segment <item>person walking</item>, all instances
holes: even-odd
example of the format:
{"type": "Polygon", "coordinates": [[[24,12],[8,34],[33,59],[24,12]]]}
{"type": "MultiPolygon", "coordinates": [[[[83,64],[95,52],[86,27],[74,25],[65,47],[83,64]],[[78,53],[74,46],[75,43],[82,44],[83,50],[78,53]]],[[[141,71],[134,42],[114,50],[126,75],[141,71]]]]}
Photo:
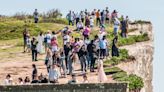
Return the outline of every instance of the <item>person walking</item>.
{"type": "Polygon", "coordinates": [[[87,71],[86,68],[87,67],[86,64],[86,58],[87,52],[84,44],[79,51],[78,54],[78,55],[80,59],[81,65],[81,70],[83,73],[87,71]]]}
{"type": "Polygon", "coordinates": [[[32,54],[32,61],[37,61],[37,52],[38,54],[37,50],[37,46],[38,42],[34,36],[31,42],[31,46],[32,54]]]}
{"type": "Polygon", "coordinates": [[[66,17],[69,23],[69,25],[75,26],[74,25],[74,15],[71,10],[67,15],[66,17]]]}
{"type": "Polygon", "coordinates": [[[38,43],[37,48],[38,53],[42,54],[43,52],[44,54],[44,48],[43,44],[44,40],[44,36],[42,32],[41,31],[37,38],[38,43]]]}
{"type": "Polygon", "coordinates": [[[99,9],[96,13],[96,24],[97,26],[101,24],[100,21],[100,11],[99,9]]]}
{"type": "Polygon", "coordinates": [[[33,14],[34,18],[34,23],[38,23],[39,19],[39,14],[36,8],[33,14]]]}

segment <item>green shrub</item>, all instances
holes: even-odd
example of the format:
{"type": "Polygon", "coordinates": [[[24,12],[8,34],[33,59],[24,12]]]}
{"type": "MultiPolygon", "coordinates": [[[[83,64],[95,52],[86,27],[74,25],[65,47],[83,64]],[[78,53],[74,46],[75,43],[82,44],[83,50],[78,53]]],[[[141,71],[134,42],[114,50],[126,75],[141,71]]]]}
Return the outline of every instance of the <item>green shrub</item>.
{"type": "Polygon", "coordinates": [[[149,39],[148,35],[149,34],[145,33],[141,35],[130,36],[127,38],[123,38],[119,37],[118,44],[118,46],[130,45],[135,43],[138,42],[148,41],[149,39]]]}
{"type": "MultiPolygon", "coordinates": [[[[111,73],[112,74],[112,78],[117,81],[124,82],[128,82],[129,83],[129,87],[130,91],[132,91],[139,90],[144,87],[144,83],[142,78],[134,74],[127,75],[127,73],[119,68],[118,67],[114,67],[112,68],[106,68],[103,70],[107,73],[111,73]]],[[[140,91],[136,91],[138,92],[140,91]]]]}
{"type": "Polygon", "coordinates": [[[103,63],[106,65],[116,65],[120,63],[122,61],[124,61],[128,59],[129,57],[128,50],[124,49],[120,49],[119,52],[120,56],[119,54],[119,57],[113,56],[115,57],[113,57],[109,60],[107,60],[103,63]]]}
{"type": "Polygon", "coordinates": [[[132,74],[128,76],[126,80],[129,82],[129,89],[132,90],[139,90],[144,87],[144,83],[142,78],[137,76],[138,75],[132,74]]]}
{"type": "Polygon", "coordinates": [[[113,72],[121,72],[122,70],[120,68],[116,67],[108,68],[110,67],[104,69],[105,72],[110,72],[108,73],[113,72]]]}
{"type": "Polygon", "coordinates": [[[112,75],[112,78],[115,80],[120,81],[124,81],[127,77],[127,73],[124,71],[120,71],[122,72],[118,72],[112,75]]]}

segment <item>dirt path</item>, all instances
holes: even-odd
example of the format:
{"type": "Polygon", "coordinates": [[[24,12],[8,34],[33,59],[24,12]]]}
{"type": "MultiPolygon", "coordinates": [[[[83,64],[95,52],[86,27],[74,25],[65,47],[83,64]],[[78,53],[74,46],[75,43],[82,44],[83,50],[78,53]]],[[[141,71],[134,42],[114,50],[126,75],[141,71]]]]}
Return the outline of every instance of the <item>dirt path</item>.
{"type": "MultiPolygon", "coordinates": [[[[0,71],[0,84],[2,84],[4,79],[7,74],[11,74],[14,82],[17,82],[19,77],[22,77],[23,79],[27,76],[31,77],[32,71],[32,66],[30,65],[35,64],[36,64],[38,70],[38,74],[42,73],[47,76],[48,75],[47,73],[46,66],[44,64],[44,59],[45,55],[39,55],[39,60],[36,62],[32,62],[31,59],[31,55],[30,53],[29,53],[16,52],[12,54],[15,54],[15,57],[5,58],[4,57],[2,61],[1,59],[0,66],[1,70],[0,71]]],[[[97,72],[91,73],[90,73],[88,69],[88,78],[91,83],[95,83],[99,82],[97,80],[97,72]]],[[[81,82],[83,81],[82,76],[79,75],[81,75],[81,71],[77,71],[80,70],[80,63],[76,63],[75,66],[75,73],[78,73],[76,74],[80,76],[77,76],[77,79],[81,82]]],[[[59,83],[64,84],[62,83],[67,83],[69,79],[71,79],[70,75],[69,77],[68,75],[67,78],[61,78],[59,79],[59,83]]],[[[109,80],[106,82],[114,82],[111,77],[111,75],[109,75],[108,78],[109,80]]],[[[5,54],[7,53],[2,53],[5,54]]]]}
{"type": "MultiPolygon", "coordinates": [[[[35,62],[32,62],[31,59],[31,53],[23,53],[19,50],[20,51],[12,52],[13,53],[5,52],[1,52],[0,54],[1,58],[2,56],[4,57],[0,59],[0,84],[3,83],[3,79],[4,80],[6,75],[9,74],[11,74],[14,81],[15,82],[17,82],[19,77],[22,77],[23,79],[27,76],[29,76],[31,79],[32,69],[32,64],[36,64],[39,73],[37,74],[43,73],[44,75],[48,75],[47,72],[45,64],[44,66],[44,61],[45,55],[39,55],[39,61],[35,62]]],[[[135,53],[134,49],[139,46],[142,47],[142,43],[138,43],[136,44],[130,45],[121,47],[129,50],[129,54],[131,55],[135,53]]],[[[88,69],[88,78],[91,83],[97,83],[97,72],[91,73],[90,73],[88,69]]],[[[130,71],[131,67],[132,68],[130,63],[126,64],[122,63],[121,64],[117,66],[126,71],[130,71]],[[128,65],[129,67],[126,66],[128,65]]],[[[61,78],[59,79],[59,83],[64,84],[62,83],[67,83],[70,78],[70,76],[67,76],[67,78],[61,78]]],[[[75,70],[78,75],[82,74],[81,73],[81,71],[76,71],[80,69],[80,64],[78,63],[76,64],[75,65],[75,70]]],[[[112,78],[112,76],[110,75],[108,75],[108,81],[106,82],[111,82],[109,83],[115,82],[112,78]]],[[[5,49],[13,47],[14,46],[0,46],[0,49],[5,49]]],[[[137,35],[139,34],[138,31],[133,31],[135,32],[131,32],[127,35],[132,35],[136,34],[137,35]]],[[[82,81],[82,76],[77,76],[77,79],[80,81],[82,81]]],[[[148,42],[143,42],[144,46],[146,44],[151,44],[148,42]]]]}

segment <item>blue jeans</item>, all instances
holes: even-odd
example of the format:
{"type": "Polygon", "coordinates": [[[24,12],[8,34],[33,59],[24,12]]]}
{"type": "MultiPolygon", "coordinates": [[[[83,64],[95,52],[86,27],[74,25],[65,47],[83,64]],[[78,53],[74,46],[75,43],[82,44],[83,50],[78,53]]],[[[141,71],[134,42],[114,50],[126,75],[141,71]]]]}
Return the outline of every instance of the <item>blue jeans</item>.
{"type": "Polygon", "coordinates": [[[114,34],[116,37],[118,29],[118,28],[114,28],[114,34]]]}

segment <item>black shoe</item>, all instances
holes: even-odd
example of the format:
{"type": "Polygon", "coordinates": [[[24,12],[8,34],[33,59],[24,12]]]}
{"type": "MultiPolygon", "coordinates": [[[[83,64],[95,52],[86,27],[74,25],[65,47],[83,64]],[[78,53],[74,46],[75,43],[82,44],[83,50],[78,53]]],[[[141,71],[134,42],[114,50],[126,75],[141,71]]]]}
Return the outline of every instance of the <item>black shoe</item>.
{"type": "Polygon", "coordinates": [[[37,61],[39,60],[34,60],[37,61]]]}

